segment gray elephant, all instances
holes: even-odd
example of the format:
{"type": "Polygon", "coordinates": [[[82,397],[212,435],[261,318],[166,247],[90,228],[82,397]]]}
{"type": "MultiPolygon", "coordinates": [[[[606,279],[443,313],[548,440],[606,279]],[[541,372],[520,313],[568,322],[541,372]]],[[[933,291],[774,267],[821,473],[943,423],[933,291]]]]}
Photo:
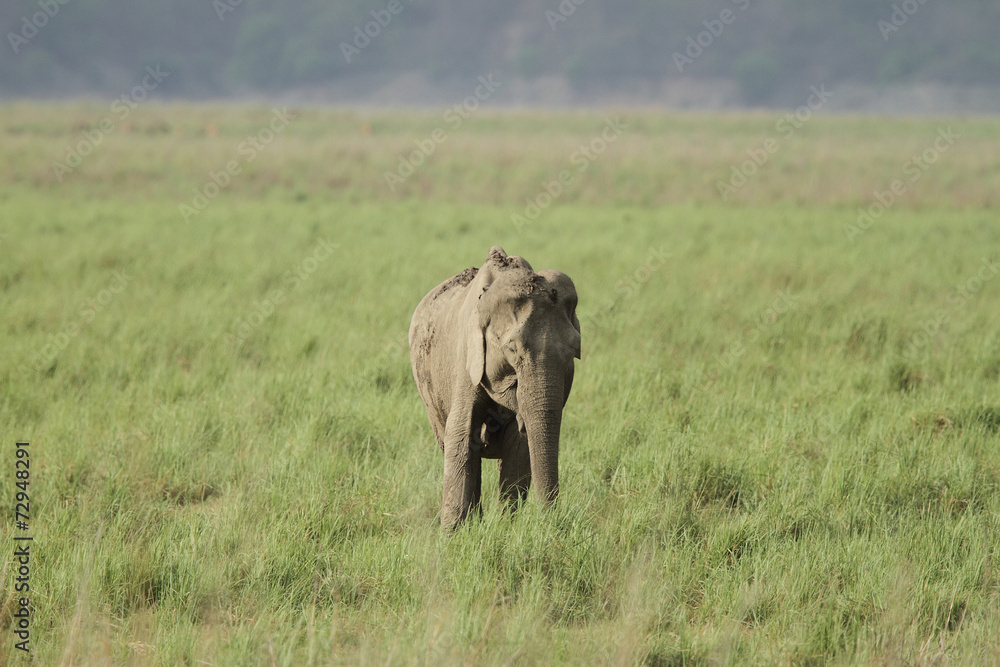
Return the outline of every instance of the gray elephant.
{"type": "Polygon", "coordinates": [[[581,358],[580,324],[576,316],[577,293],[570,277],[554,269],[534,272],[529,263],[519,256],[509,256],[498,246],[493,247],[481,269],[469,268],[443,282],[426,295],[415,309],[409,332],[412,371],[434,432],[444,454],[442,525],[454,529],[479,505],[481,494],[481,458],[499,458],[500,496],[512,507],[524,498],[533,478],[538,497],[550,505],[558,494],[558,455],[562,412],[574,378],[574,358],[581,358]]]}

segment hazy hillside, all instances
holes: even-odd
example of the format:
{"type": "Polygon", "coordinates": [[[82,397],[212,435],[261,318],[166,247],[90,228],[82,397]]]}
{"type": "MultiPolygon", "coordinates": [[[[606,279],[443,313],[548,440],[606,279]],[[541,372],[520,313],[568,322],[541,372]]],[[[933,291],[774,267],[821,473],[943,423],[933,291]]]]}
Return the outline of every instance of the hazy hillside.
{"type": "Polygon", "coordinates": [[[564,86],[572,97],[643,90],[673,82],[696,87],[701,81],[729,88],[731,97],[748,104],[795,102],[810,85],[850,85],[944,84],[961,87],[1000,87],[1000,53],[994,45],[1000,22],[1000,4],[990,0],[929,1],[845,0],[836,3],[813,0],[717,0],[713,3],[637,0],[602,3],[595,0],[522,0],[510,3],[462,2],[455,0],[339,0],[336,4],[309,0],[172,0],[6,0],[0,7],[0,22],[6,41],[0,57],[0,94],[5,96],[115,93],[141,82],[147,65],[159,64],[171,74],[159,94],[189,97],[266,94],[299,90],[369,90],[418,75],[411,98],[492,72],[522,86],[564,86]]]}

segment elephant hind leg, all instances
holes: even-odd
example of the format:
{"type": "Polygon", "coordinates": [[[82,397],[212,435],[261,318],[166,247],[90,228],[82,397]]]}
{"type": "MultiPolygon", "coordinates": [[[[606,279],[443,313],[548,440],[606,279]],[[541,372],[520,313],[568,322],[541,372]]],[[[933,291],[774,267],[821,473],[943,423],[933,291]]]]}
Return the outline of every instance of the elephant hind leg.
{"type": "Polygon", "coordinates": [[[516,422],[512,420],[504,432],[504,452],[499,461],[499,487],[501,499],[509,509],[513,510],[526,498],[531,480],[531,471],[527,437],[518,430],[516,422]]]}

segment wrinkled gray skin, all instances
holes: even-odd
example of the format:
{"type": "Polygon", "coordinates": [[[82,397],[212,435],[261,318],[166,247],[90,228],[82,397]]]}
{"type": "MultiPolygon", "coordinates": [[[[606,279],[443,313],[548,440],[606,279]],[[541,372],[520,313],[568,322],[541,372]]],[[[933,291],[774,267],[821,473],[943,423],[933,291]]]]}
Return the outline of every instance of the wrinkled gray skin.
{"type": "Polygon", "coordinates": [[[412,370],[436,437],[444,452],[442,526],[453,529],[478,507],[481,495],[481,458],[499,458],[500,496],[512,507],[525,497],[533,478],[537,495],[548,505],[558,494],[558,455],[562,410],[571,390],[575,358],[580,358],[580,326],[576,315],[577,295],[571,278],[556,270],[535,271],[523,258],[509,255],[494,245],[481,269],[471,268],[443,282],[424,297],[414,312],[409,333],[412,370]]]}

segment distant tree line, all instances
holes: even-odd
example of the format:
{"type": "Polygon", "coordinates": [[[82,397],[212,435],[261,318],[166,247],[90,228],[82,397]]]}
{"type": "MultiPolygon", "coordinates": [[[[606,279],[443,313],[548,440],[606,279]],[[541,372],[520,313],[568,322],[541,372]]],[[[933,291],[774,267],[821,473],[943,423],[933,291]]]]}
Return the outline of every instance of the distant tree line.
{"type": "Polygon", "coordinates": [[[748,102],[766,101],[786,91],[824,82],[901,83],[919,81],[1000,85],[1000,1],[984,0],[716,0],[708,4],[679,0],[524,0],[508,2],[445,0],[117,0],[4,0],[0,12],[4,43],[0,55],[0,93],[7,95],[112,91],[141,76],[147,66],[158,63],[170,73],[169,94],[192,96],[269,92],[358,77],[389,80],[400,73],[418,71],[440,80],[497,72],[525,78],[559,75],[577,89],[612,89],[625,83],[682,77],[736,80],[748,102]]]}

